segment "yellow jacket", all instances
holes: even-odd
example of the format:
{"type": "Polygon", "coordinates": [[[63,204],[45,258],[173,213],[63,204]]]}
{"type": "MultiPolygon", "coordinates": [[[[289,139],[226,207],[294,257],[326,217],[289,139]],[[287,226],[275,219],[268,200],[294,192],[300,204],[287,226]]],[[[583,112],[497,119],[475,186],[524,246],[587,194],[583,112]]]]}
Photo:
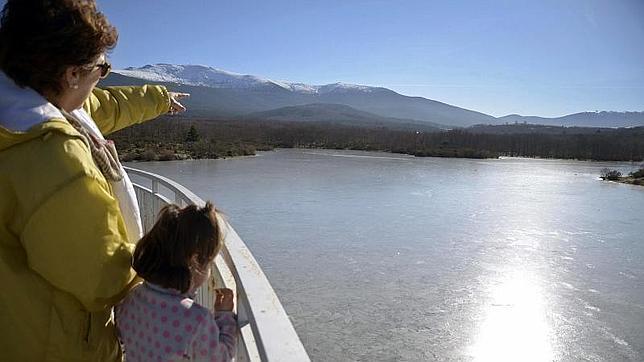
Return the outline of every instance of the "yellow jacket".
{"type": "MultiPolygon", "coordinates": [[[[22,133],[1,126],[12,122],[0,118],[0,288],[0,359],[4,361],[88,361],[121,360],[121,354],[111,317],[111,308],[128,288],[135,275],[130,265],[134,245],[128,242],[123,220],[109,184],[93,162],[90,151],[76,130],[64,118],[46,118],[22,133]]],[[[96,88],[84,106],[104,134],[154,118],[168,110],[169,98],[166,88],[160,86],[96,88]]],[[[0,117],[11,113],[3,111],[15,106],[23,96],[9,93],[0,87],[0,117]],[[7,101],[16,96],[18,101],[7,101]]],[[[26,108],[27,117],[43,115],[41,111],[26,108]]]]}

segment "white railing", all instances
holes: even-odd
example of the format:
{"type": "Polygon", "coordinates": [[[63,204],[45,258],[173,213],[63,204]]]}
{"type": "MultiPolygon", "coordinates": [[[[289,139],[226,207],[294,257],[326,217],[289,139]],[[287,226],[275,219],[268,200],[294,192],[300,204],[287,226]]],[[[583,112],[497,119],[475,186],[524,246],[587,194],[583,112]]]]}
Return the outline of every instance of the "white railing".
{"type": "MultiPolygon", "coordinates": [[[[198,291],[196,301],[212,310],[214,299],[214,288],[224,287],[232,289],[236,296],[236,309],[240,331],[236,361],[304,361],[310,360],[286,313],[268,280],[249,250],[231,226],[223,219],[226,226],[224,247],[215,260],[212,280],[198,291]]],[[[125,167],[134,184],[141,212],[144,230],[148,230],[152,227],[161,208],[171,202],[183,206],[190,204],[202,206],[206,203],[185,187],[163,176],[129,167],[125,167]]]]}

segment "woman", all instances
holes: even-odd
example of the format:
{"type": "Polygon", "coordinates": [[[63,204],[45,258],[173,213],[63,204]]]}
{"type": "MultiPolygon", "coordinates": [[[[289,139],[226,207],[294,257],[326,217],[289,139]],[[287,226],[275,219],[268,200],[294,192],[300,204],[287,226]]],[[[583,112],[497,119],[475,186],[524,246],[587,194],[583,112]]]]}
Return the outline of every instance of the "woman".
{"type": "Polygon", "coordinates": [[[111,316],[112,307],[134,282],[134,273],[130,267],[134,243],[141,233],[136,204],[130,183],[118,160],[113,144],[101,135],[184,108],[174,99],[182,95],[170,93],[162,86],[116,87],[103,90],[94,88],[101,77],[105,77],[110,68],[103,54],[116,44],[117,32],[96,8],[94,0],[8,0],[3,9],[0,27],[0,269],[0,348],[3,360],[13,361],[52,360],[120,360],[121,354],[111,316]]]}

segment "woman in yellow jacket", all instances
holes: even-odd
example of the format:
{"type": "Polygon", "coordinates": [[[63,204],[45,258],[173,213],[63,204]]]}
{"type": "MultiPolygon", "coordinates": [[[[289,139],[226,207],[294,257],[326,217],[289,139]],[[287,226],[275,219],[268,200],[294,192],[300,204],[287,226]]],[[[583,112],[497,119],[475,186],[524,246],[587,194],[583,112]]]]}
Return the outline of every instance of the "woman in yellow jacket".
{"type": "Polygon", "coordinates": [[[134,243],[139,235],[134,224],[123,217],[123,210],[133,205],[128,193],[127,177],[118,161],[112,142],[103,140],[103,135],[183,108],[175,99],[176,95],[159,86],[94,88],[100,78],[106,76],[110,67],[103,54],[116,44],[116,31],[97,10],[93,0],[8,0],[3,10],[0,31],[0,286],[0,361],[86,361],[121,360],[121,353],[111,315],[112,307],[135,280],[130,266],[134,243]]]}

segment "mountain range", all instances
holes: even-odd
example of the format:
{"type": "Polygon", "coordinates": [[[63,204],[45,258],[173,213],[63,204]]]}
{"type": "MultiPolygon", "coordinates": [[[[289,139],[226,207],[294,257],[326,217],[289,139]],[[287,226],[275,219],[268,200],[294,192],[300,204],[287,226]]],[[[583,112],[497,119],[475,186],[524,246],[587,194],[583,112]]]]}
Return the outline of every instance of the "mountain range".
{"type": "Polygon", "coordinates": [[[113,85],[164,84],[174,91],[191,93],[191,97],[185,100],[189,116],[223,119],[253,119],[295,121],[315,121],[362,125],[393,125],[406,128],[444,129],[484,124],[526,123],[563,126],[606,127],[644,126],[644,112],[583,112],[555,118],[548,118],[532,116],[510,115],[498,118],[479,112],[458,107],[426,98],[406,96],[386,88],[340,83],[321,85],[276,81],[256,76],[239,74],[205,66],[187,65],[157,64],[114,71],[100,83],[105,86],[113,85]]]}

